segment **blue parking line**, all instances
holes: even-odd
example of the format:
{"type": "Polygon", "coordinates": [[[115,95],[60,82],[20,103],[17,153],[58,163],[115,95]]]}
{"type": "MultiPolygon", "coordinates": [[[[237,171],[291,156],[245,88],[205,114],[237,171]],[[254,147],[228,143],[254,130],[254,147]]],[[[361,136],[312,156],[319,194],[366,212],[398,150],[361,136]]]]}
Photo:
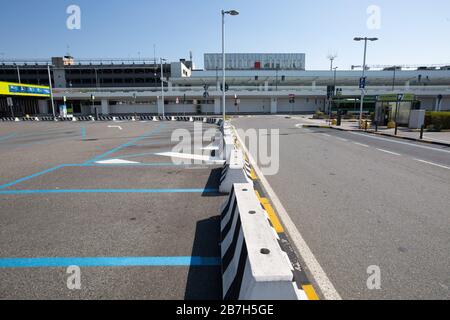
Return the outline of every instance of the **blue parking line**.
{"type": "Polygon", "coordinates": [[[0,195],[18,195],[41,194],[73,194],[80,193],[78,194],[89,193],[152,193],[156,194],[169,193],[217,193],[220,191],[217,189],[50,189],[48,190],[42,189],[38,190],[0,190],[0,195]]]}
{"type": "Polygon", "coordinates": [[[17,184],[31,179],[37,177],[64,167],[71,166],[69,165],[59,165],[57,166],[40,172],[24,177],[19,179],[0,186],[0,189],[2,189],[13,186],[17,184]]]}
{"type": "Polygon", "coordinates": [[[124,148],[132,145],[139,141],[140,141],[158,132],[165,126],[164,124],[160,124],[158,127],[153,129],[149,132],[130,141],[110,150],[109,151],[94,158],[85,162],[85,164],[87,164],[95,162],[100,160],[108,156],[109,155],[114,153],[124,148]]]}
{"type": "Polygon", "coordinates": [[[0,185],[0,190],[16,185],[20,183],[34,178],[43,175],[57,170],[62,168],[71,167],[81,167],[79,168],[86,167],[135,167],[144,166],[148,167],[181,166],[179,167],[186,166],[191,166],[184,164],[177,164],[170,162],[165,163],[147,163],[125,164],[93,164],[89,163],[79,164],[64,164],[53,167],[31,175],[24,177],[2,185],[0,185]]]}
{"type": "Polygon", "coordinates": [[[0,141],[3,141],[13,137],[16,136],[16,133],[14,133],[4,136],[0,137],[0,141]]]}
{"type": "Polygon", "coordinates": [[[0,269],[13,268],[34,268],[57,267],[67,267],[71,266],[88,267],[128,267],[151,266],[220,266],[220,259],[216,257],[206,257],[184,256],[172,257],[166,256],[168,257],[67,257],[69,258],[59,257],[31,258],[0,258],[0,269]]]}

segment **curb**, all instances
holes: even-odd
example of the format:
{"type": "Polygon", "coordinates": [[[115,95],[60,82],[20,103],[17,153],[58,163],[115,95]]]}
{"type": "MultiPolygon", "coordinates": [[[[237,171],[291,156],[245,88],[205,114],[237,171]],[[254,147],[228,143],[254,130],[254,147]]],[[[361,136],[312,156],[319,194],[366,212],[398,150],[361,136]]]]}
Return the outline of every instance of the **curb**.
{"type": "Polygon", "coordinates": [[[448,147],[450,147],[450,143],[440,142],[427,140],[423,140],[415,138],[409,137],[391,135],[386,133],[369,131],[359,130],[353,130],[351,129],[349,130],[341,128],[333,127],[328,127],[335,130],[353,132],[361,132],[366,133],[383,136],[389,137],[406,140],[418,142],[431,144],[443,146],[448,147]]]}
{"type": "Polygon", "coordinates": [[[320,300],[318,295],[309,279],[301,262],[289,239],[282,223],[275,209],[274,208],[270,199],[267,195],[263,187],[259,182],[259,178],[250,163],[247,155],[244,150],[245,169],[250,176],[254,186],[253,188],[257,198],[261,206],[267,213],[268,222],[278,236],[278,241],[282,250],[286,255],[292,266],[293,280],[299,290],[303,290],[308,300],[320,300]]]}
{"type": "Polygon", "coordinates": [[[361,132],[378,135],[395,138],[407,140],[412,141],[425,143],[443,146],[448,147],[450,147],[450,143],[440,142],[436,141],[424,140],[419,139],[410,137],[398,136],[380,132],[366,131],[362,130],[346,129],[341,128],[332,126],[324,125],[309,125],[305,124],[307,125],[303,125],[303,128],[321,128],[332,129],[341,131],[354,132],[361,132]]]}

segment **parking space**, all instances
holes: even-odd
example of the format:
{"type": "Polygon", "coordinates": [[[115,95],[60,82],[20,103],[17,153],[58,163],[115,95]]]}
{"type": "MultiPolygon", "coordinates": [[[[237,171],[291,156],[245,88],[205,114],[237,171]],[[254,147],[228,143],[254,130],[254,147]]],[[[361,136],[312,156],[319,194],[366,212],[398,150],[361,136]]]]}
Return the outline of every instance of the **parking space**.
{"type": "MultiPolygon", "coordinates": [[[[219,234],[218,210],[225,198],[217,193],[221,164],[205,163],[180,164],[159,153],[170,152],[177,143],[170,138],[175,129],[188,129],[192,134],[194,123],[163,122],[81,123],[52,123],[8,124],[8,131],[16,133],[10,138],[0,141],[0,156],[2,160],[0,171],[0,298],[64,299],[68,298],[129,299],[219,299],[221,292],[220,286],[221,280],[218,242],[219,234]],[[67,267],[72,265],[81,267],[81,290],[69,290],[67,286],[67,267]]],[[[211,125],[203,124],[203,130],[216,129],[211,125]]]]}

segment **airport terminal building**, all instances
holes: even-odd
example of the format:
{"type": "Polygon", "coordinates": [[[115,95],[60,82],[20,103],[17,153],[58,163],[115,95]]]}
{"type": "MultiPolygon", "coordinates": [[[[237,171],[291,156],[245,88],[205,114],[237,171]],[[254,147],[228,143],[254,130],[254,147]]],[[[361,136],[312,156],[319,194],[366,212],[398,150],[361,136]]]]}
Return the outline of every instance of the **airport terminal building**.
{"type": "MultiPolygon", "coordinates": [[[[61,57],[48,60],[24,61],[14,60],[0,61],[0,81],[21,84],[49,86],[51,81],[53,99],[58,113],[58,106],[65,104],[74,115],[109,114],[208,114],[220,114],[222,109],[222,58],[220,54],[204,54],[204,70],[194,69],[192,61],[181,59],[175,62],[161,64],[153,59],[132,60],[122,59],[104,59],[78,60],[72,57],[61,57]],[[161,78],[164,82],[164,92],[161,87],[161,78]]],[[[263,113],[268,114],[313,113],[319,110],[326,111],[329,106],[344,108],[350,112],[359,110],[361,91],[359,87],[361,70],[332,71],[328,70],[306,70],[305,55],[301,53],[283,54],[250,54],[227,54],[226,59],[226,109],[229,114],[263,113]],[[333,87],[338,90],[340,96],[329,94],[333,87]]],[[[421,68],[402,70],[398,68],[367,71],[364,106],[366,110],[372,108],[379,97],[403,95],[414,96],[414,107],[429,110],[450,110],[450,68],[421,68]]],[[[33,98],[29,101],[35,108],[22,108],[24,102],[15,97],[14,110],[18,113],[38,112],[43,115],[52,113],[50,99],[33,98]]],[[[0,116],[8,116],[9,110],[6,106],[7,93],[0,96],[0,116]]]]}

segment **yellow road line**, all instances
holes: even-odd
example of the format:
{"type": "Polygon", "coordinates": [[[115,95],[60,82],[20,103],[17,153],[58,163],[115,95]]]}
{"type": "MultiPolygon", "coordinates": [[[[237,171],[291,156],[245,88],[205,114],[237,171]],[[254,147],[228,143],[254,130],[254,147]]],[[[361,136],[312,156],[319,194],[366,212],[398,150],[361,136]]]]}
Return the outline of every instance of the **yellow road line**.
{"type": "Polygon", "coordinates": [[[251,179],[253,180],[257,180],[257,176],[254,169],[252,167],[251,170],[251,179]]]}
{"type": "Polygon", "coordinates": [[[277,233],[284,233],[284,229],[277,216],[268,199],[266,198],[262,198],[258,192],[259,191],[255,191],[256,194],[260,202],[263,206],[269,216],[269,218],[274,228],[277,233]]]}
{"type": "Polygon", "coordinates": [[[312,285],[302,285],[302,287],[309,300],[319,300],[319,298],[316,293],[312,285]]]}

